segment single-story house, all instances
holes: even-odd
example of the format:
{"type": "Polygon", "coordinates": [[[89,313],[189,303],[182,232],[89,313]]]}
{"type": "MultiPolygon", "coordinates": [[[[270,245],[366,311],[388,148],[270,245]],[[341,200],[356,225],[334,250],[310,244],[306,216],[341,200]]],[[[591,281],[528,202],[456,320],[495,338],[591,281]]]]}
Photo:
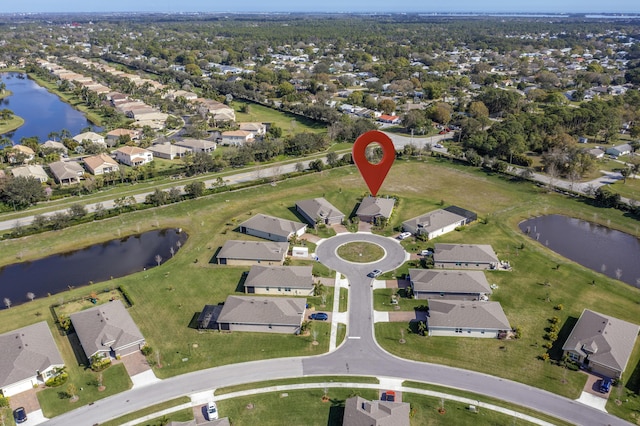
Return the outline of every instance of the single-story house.
{"type": "Polygon", "coordinates": [[[415,269],[409,269],[409,278],[415,299],[445,299],[468,300],[481,300],[483,297],[492,293],[490,286],[485,276],[483,271],[453,270],[415,269]]]}
{"type": "Polygon", "coordinates": [[[493,269],[497,267],[499,263],[499,259],[490,245],[464,244],[443,244],[439,243],[434,245],[434,252],[433,256],[435,268],[441,268],[445,269],[449,268],[458,269],[462,268],[475,269],[493,269]]]}
{"type": "Polygon", "coordinates": [[[41,145],[41,148],[56,151],[62,154],[67,154],[68,152],[68,148],[61,142],[49,140],[47,141],[41,145]]]}
{"type": "Polygon", "coordinates": [[[27,163],[35,158],[35,154],[34,150],[27,146],[18,144],[12,146],[8,154],[8,161],[11,163],[15,163],[19,162],[23,164],[27,163]],[[19,160],[18,157],[22,157],[19,160]]]}
{"type": "Polygon", "coordinates": [[[220,102],[214,100],[202,98],[197,98],[194,102],[198,104],[200,109],[202,109],[216,121],[235,121],[236,118],[234,109],[220,102]]]}
{"type": "Polygon", "coordinates": [[[228,296],[217,318],[218,329],[222,331],[242,331],[275,333],[298,334],[305,318],[306,298],[259,297],[253,296],[228,296]]]}
{"type": "Polygon", "coordinates": [[[56,369],[64,367],[64,363],[53,338],[49,326],[43,321],[32,325],[28,326],[0,335],[0,395],[9,397],[28,390],[54,376],[56,369]]]}
{"type": "Polygon", "coordinates": [[[459,227],[470,223],[471,219],[470,217],[460,214],[452,209],[439,209],[434,211],[427,213],[409,220],[402,223],[403,231],[410,232],[415,235],[425,235],[429,240],[437,237],[452,231],[459,227]]]}
{"type": "Polygon", "coordinates": [[[455,336],[489,338],[499,338],[509,331],[511,327],[499,303],[490,301],[476,301],[440,300],[430,300],[427,320],[428,336],[455,336]]]}
{"type": "Polygon", "coordinates": [[[581,315],[562,348],[564,353],[572,360],[584,365],[593,372],[612,378],[620,378],[625,369],[633,350],[640,326],[584,308],[581,315]]]}
{"type": "Polygon", "coordinates": [[[50,169],[55,181],[62,185],[67,184],[79,183],[82,178],[83,178],[85,171],[81,165],[74,161],[58,161],[49,164],[50,169]]]}
{"type": "Polygon", "coordinates": [[[251,132],[255,135],[261,136],[266,134],[266,125],[262,123],[252,122],[244,122],[242,123],[238,123],[239,125],[239,129],[242,130],[246,131],[251,132]]]}
{"type": "Polygon", "coordinates": [[[94,156],[86,157],[84,161],[88,171],[94,175],[102,175],[106,173],[115,172],[119,171],[119,166],[117,162],[106,154],[102,153],[94,156]]]}
{"type": "Polygon", "coordinates": [[[274,266],[252,265],[250,270],[244,281],[244,285],[245,293],[252,294],[286,295],[293,296],[313,296],[314,292],[314,284],[311,266],[274,266]]]}
{"type": "Polygon", "coordinates": [[[232,265],[251,265],[255,264],[278,265],[282,265],[286,257],[289,247],[289,242],[264,242],[233,240],[226,241],[216,256],[219,264],[232,265]]]}
{"type": "Polygon", "coordinates": [[[233,131],[226,131],[221,133],[221,143],[224,145],[231,145],[240,146],[246,143],[250,142],[254,140],[254,133],[249,131],[241,130],[235,130],[233,131]]]}
{"type": "Polygon", "coordinates": [[[357,209],[356,214],[360,221],[371,223],[374,223],[381,218],[390,219],[395,203],[395,198],[384,198],[368,196],[362,200],[357,209]]]}
{"type": "Polygon", "coordinates": [[[216,143],[211,141],[199,139],[184,139],[176,142],[175,141],[175,145],[183,147],[188,149],[195,153],[200,152],[208,153],[212,152],[216,149],[217,145],[216,143]]]}
{"type": "Polygon", "coordinates": [[[84,132],[71,138],[79,144],[81,144],[86,141],[106,147],[105,137],[94,132],[84,132]]]}
{"type": "Polygon", "coordinates": [[[339,210],[324,198],[315,198],[313,199],[309,199],[297,201],[295,205],[297,211],[310,225],[314,227],[318,221],[327,225],[337,224],[341,224],[346,215],[339,210]]]}
{"type": "Polygon", "coordinates": [[[106,143],[110,146],[114,146],[119,142],[120,138],[124,136],[128,136],[131,141],[139,140],[142,131],[138,130],[119,128],[111,131],[106,134],[106,143]]]}
{"type": "Polygon", "coordinates": [[[401,119],[399,116],[393,115],[382,114],[376,119],[379,121],[384,123],[395,124],[399,124],[401,123],[401,119]]]}
{"type": "Polygon", "coordinates": [[[273,241],[279,241],[284,242],[295,236],[300,238],[306,231],[307,225],[299,222],[279,218],[262,214],[256,214],[256,215],[240,224],[238,228],[239,232],[273,241]]]}
{"type": "Polygon", "coordinates": [[[343,420],[343,426],[410,426],[410,404],[403,402],[395,402],[376,400],[370,401],[358,396],[354,396],[345,401],[343,420]]]}
{"type": "Polygon", "coordinates": [[[141,148],[133,146],[123,146],[114,151],[115,156],[117,161],[118,161],[129,166],[140,166],[149,163],[153,161],[153,154],[151,151],[141,148]]]}
{"type": "Polygon", "coordinates": [[[633,150],[633,149],[630,144],[624,143],[626,144],[622,144],[612,147],[606,149],[606,154],[616,157],[630,154],[633,150]]]}
{"type": "Polygon", "coordinates": [[[116,300],[85,310],[71,314],[70,319],[84,352],[89,360],[96,354],[113,357],[125,356],[136,352],[146,344],[144,337],[120,300],[116,300]]]}
{"type": "Polygon", "coordinates": [[[590,155],[597,159],[600,159],[604,157],[605,153],[606,152],[599,148],[588,149],[587,151],[590,155]]]}
{"type": "Polygon", "coordinates": [[[41,165],[26,165],[24,166],[15,167],[11,169],[12,175],[15,177],[20,177],[33,178],[38,180],[39,182],[44,183],[49,179],[49,177],[41,165]]]}
{"type": "Polygon", "coordinates": [[[155,157],[171,160],[175,158],[181,158],[191,152],[191,150],[187,148],[180,146],[174,145],[169,142],[164,143],[156,144],[149,147],[148,150],[152,152],[155,157]]]}

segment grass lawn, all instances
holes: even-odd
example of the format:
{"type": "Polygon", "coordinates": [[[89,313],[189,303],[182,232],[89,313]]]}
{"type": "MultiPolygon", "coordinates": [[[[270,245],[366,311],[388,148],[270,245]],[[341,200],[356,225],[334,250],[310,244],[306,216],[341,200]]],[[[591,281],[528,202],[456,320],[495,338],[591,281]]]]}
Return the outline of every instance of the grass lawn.
{"type": "Polygon", "coordinates": [[[617,181],[613,184],[609,185],[609,188],[614,192],[619,194],[623,197],[630,198],[636,200],[640,200],[640,177],[636,178],[627,178],[626,182],[621,181],[617,181]]]}
{"type": "MultiPolygon", "coordinates": [[[[168,424],[168,422],[186,422],[194,419],[193,411],[190,407],[182,410],[171,413],[164,416],[152,419],[138,424],[138,426],[164,426],[168,424]]],[[[121,422],[116,424],[122,424],[121,422]]]]}
{"type": "Polygon", "coordinates": [[[345,288],[340,288],[339,313],[340,312],[347,312],[348,306],[348,290],[345,288]]]}
{"type": "Polygon", "coordinates": [[[265,106],[253,103],[241,101],[234,101],[230,104],[234,109],[236,113],[236,122],[254,122],[271,123],[281,128],[284,135],[290,135],[304,132],[319,133],[326,132],[327,125],[286,112],[282,112],[265,106]],[[249,113],[240,112],[241,105],[249,105],[249,113]]]}
{"type": "Polygon", "coordinates": [[[18,116],[14,115],[8,120],[0,120],[0,135],[3,134],[8,133],[17,129],[24,124],[24,119],[18,116]]]}
{"type": "Polygon", "coordinates": [[[214,393],[217,396],[247,390],[276,386],[280,386],[292,384],[333,382],[338,383],[356,383],[379,384],[379,379],[372,377],[335,376],[312,376],[295,379],[283,379],[259,382],[248,383],[239,385],[225,387],[216,389],[214,393]]]}
{"type": "Polygon", "coordinates": [[[121,392],[130,388],[132,384],[123,364],[115,364],[103,371],[103,384],[107,388],[102,392],[98,391],[96,383],[96,374],[89,369],[84,368],[67,364],[67,370],[69,374],[69,381],[65,384],[59,387],[45,389],[37,393],[38,400],[45,416],[51,418],[89,403],[121,392]],[[73,383],[78,391],[79,400],[73,404],[67,397],[67,391],[69,383],[73,383]]]}
{"type": "Polygon", "coordinates": [[[341,425],[344,411],[344,401],[351,396],[358,395],[368,399],[377,399],[378,396],[376,390],[360,389],[328,388],[329,401],[323,402],[322,398],[324,393],[323,389],[300,390],[253,395],[217,402],[220,416],[228,417],[233,426],[252,425],[278,426],[283,424],[283,413],[286,413],[286,423],[292,425],[318,426],[341,425]],[[250,403],[252,408],[247,408],[250,403]]]}
{"type": "Polygon", "coordinates": [[[385,289],[380,289],[374,290],[373,302],[374,304],[374,310],[383,311],[413,311],[419,307],[428,305],[428,300],[411,299],[404,297],[404,290],[398,289],[387,288],[385,289]],[[396,295],[397,304],[391,304],[392,295],[396,295]]]}
{"type": "Polygon", "coordinates": [[[337,252],[338,256],[347,261],[357,263],[368,263],[380,260],[385,254],[383,248],[375,244],[364,242],[352,242],[350,243],[344,244],[338,247],[337,252]]]}
{"type": "MultiPolygon", "coordinates": [[[[491,244],[500,258],[511,262],[513,272],[487,272],[488,281],[498,285],[491,299],[500,301],[511,325],[522,328],[522,339],[509,341],[487,339],[431,338],[405,332],[406,345],[399,345],[399,328],[408,328],[406,323],[376,324],[376,334],[381,346],[398,356],[467,368],[514,380],[576,398],[584,382],[584,376],[537,359],[545,352],[542,346],[549,317],[559,316],[564,327],[576,320],[585,307],[634,323],[640,316],[640,290],[586,269],[556,254],[522,234],[517,227],[520,221],[542,214],[563,214],[595,222],[638,235],[638,222],[619,210],[595,208],[583,201],[548,192],[531,184],[452,163],[448,160],[423,157],[423,161],[396,162],[382,188],[382,193],[395,195],[399,201],[388,226],[382,233],[389,234],[405,220],[442,206],[455,205],[473,210],[484,220],[430,242],[491,244]],[[487,354],[483,363],[477,363],[477,353],[487,354]],[[563,311],[553,310],[556,304],[563,304],[563,311]]],[[[328,350],[329,324],[317,323],[319,346],[312,345],[312,336],[265,335],[258,333],[201,333],[191,326],[203,306],[223,302],[228,294],[241,294],[238,286],[241,275],[250,268],[212,264],[213,256],[227,239],[251,239],[233,231],[239,222],[259,212],[296,221],[293,209],[296,200],[324,196],[341,211],[352,212],[358,198],[366,194],[366,187],[355,167],[343,167],[280,182],[274,187],[268,185],[210,196],[57,231],[4,242],[0,264],[14,263],[19,257],[25,261],[155,228],[182,227],[190,237],[176,256],[159,267],[89,287],[79,288],[0,311],[0,333],[46,319],[52,324],[49,306],[61,298],[68,299],[124,285],[136,303],[129,310],[150,345],[161,354],[161,367],[154,372],[163,378],[213,366],[258,359],[319,354],[328,350]]],[[[630,419],[627,405],[622,404],[620,417],[630,419]]],[[[637,369],[636,365],[629,363],[628,372],[637,369]]],[[[557,356],[557,345],[552,351],[552,358],[557,356]]],[[[324,276],[335,276],[327,269],[324,276]]],[[[107,393],[112,387],[107,380],[107,393]]]]}

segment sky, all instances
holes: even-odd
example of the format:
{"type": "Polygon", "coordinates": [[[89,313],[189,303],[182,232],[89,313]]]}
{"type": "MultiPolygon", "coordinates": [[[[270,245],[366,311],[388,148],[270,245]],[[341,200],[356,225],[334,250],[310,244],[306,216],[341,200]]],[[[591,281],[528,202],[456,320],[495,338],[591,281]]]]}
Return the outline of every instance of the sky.
{"type": "Polygon", "coordinates": [[[405,13],[422,12],[474,12],[499,13],[640,13],[640,0],[536,0],[532,1],[504,0],[458,0],[451,2],[428,0],[324,0],[320,1],[298,0],[238,0],[232,1],[216,0],[36,0],[1,0],[0,13],[29,12],[155,12],[173,13],[186,12],[376,12],[380,13],[387,12],[405,13]]]}

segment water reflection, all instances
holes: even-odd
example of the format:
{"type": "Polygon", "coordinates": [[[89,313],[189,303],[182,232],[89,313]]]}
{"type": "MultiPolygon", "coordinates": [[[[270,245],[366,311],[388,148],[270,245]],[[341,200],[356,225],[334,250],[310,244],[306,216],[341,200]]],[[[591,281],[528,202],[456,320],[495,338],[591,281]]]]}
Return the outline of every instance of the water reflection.
{"type": "Polygon", "coordinates": [[[520,222],[519,228],[535,240],[544,242],[550,249],[588,268],[640,288],[640,240],[634,236],[590,222],[560,215],[547,215],[520,222]]]}

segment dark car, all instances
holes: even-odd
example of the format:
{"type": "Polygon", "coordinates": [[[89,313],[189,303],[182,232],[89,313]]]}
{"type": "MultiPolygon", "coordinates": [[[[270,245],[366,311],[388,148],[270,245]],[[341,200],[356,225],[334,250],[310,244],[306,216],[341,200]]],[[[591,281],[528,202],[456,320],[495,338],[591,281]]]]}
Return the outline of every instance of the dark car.
{"type": "Polygon", "coordinates": [[[27,415],[25,410],[24,407],[19,407],[13,411],[13,415],[16,423],[18,424],[23,423],[27,420],[27,415]]]}
{"type": "Polygon", "coordinates": [[[383,393],[381,398],[383,401],[394,402],[395,402],[395,392],[393,391],[387,391],[383,393]]]}
{"type": "Polygon", "coordinates": [[[608,393],[611,387],[611,385],[612,383],[610,378],[603,378],[600,385],[599,390],[602,393],[608,393]]]}
{"type": "Polygon", "coordinates": [[[315,320],[325,321],[328,320],[328,314],[321,312],[317,312],[319,313],[312,313],[309,317],[310,319],[315,320]]]}

